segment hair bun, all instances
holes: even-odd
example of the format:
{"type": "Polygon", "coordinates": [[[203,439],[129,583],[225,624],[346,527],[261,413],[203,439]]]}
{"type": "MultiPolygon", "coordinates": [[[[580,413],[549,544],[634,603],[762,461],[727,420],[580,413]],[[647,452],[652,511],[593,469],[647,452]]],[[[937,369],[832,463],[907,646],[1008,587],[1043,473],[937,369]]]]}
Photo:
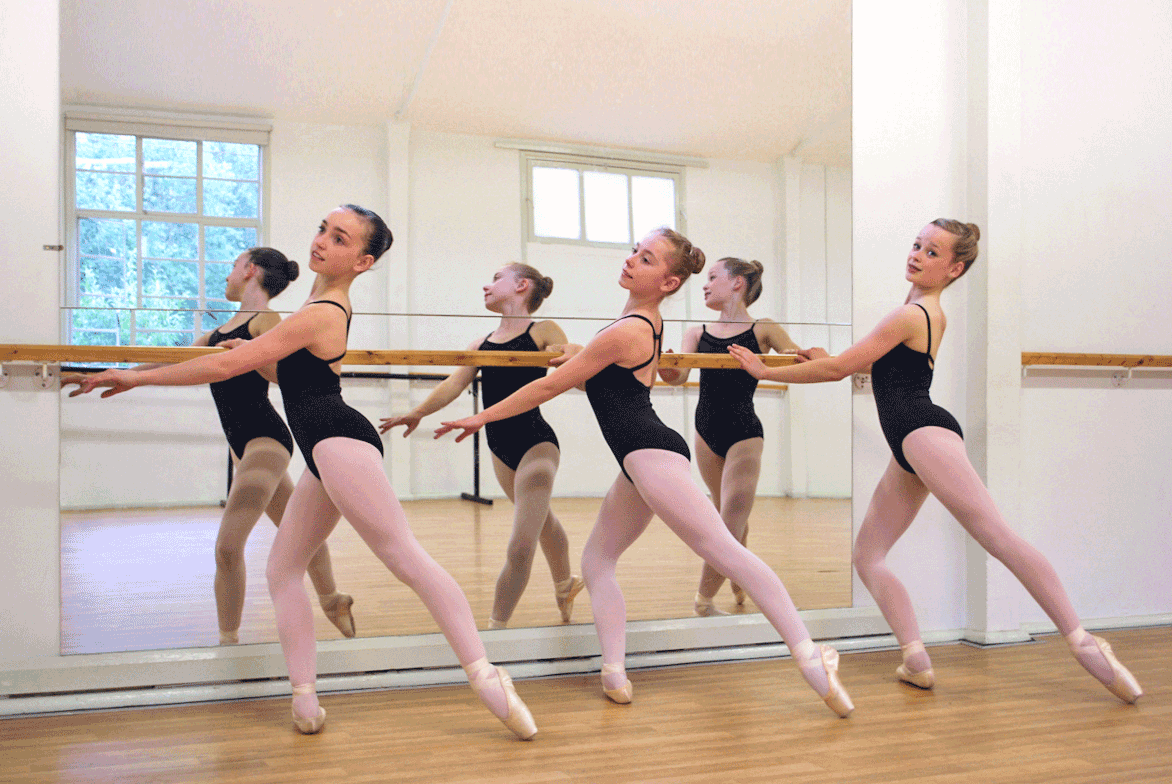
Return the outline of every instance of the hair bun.
{"type": "Polygon", "coordinates": [[[286,275],[289,281],[295,281],[299,275],[299,266],[297,262],[292,260],[287,260],[286,275]]]}
{"type": "Polygon", "coordinates": [[[974,223],[970,223],[966,225],[972,233],[974,240],[979,241],[981,236],[981,233],[978,225],[974,223]]]}

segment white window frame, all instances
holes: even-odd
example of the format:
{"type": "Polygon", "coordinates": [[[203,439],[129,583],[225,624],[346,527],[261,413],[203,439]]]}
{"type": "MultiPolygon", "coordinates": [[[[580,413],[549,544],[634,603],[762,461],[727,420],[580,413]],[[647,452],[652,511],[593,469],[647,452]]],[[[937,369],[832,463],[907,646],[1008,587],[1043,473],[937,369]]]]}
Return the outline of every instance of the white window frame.
{"type": "Polygon", "coordinates": [[[524,234],[526,241],[531,243],[556,244],[603,248],[626,248],[641,238],[633,235],[630,195],[630,177],[645,176],[673,179],[675,188],[675,230],[686,235],[685,192],[685,166],[665,163],[647,162],[586,155],[521,150],[522,191],[522,210],[525,225],[524,234]],[[533,171],[534,167],[547,167],[573,169],[579,172],[580,237],[576,239],[540,236],[534,232],[533,171]],[[628,231],[632,232],[630,242],[618,243],[593,241],[585,238],[586,224],[585,214],[584,173],[588,171],[627,174],[628,196],[628,231]]]}
{"type": "MultiPolygon", "coordinates": [[[[268,120],[214,115],[192,115],[150,110],[127,110],[105,107],[69,106],[64,111],[63,157],[65,249],[62,292],[64,297],[60,329],[62,344],[71,344],[73,336],[72,314],[79,301],[80,255],[78,226],[81,219],[90,218],[123,220],[191,223],[199,226],[197,262],[201,272],[192,332],[176,332],[187,338],[185,346],[202,334],[205,313],[222,311],[223,305],[217,301],[210,307],[204,290],[205,268],[203,230],[206,226],[256,228],[257,245],[267,244],[271,169],[268,158],[271,124],[268,120]],[[258,214],[256,218],[215,217],[198,214],[149,211],[141,208],[144,188],[141,155],[143,137],[186,141],[255,144],[260,148],[258,214]],[[132,211],[78,209],[76,201],[76,136],[77,132],[136,136],[136,209],[132,211]]],[[[135,309],[130,311],[130,345],[138,344],[137,312],[142,306],[142,246],[138,244],[139,290],[135,309]]],[[[202,204],[202,154],[197,157],[197,204],[202,204]]]]}

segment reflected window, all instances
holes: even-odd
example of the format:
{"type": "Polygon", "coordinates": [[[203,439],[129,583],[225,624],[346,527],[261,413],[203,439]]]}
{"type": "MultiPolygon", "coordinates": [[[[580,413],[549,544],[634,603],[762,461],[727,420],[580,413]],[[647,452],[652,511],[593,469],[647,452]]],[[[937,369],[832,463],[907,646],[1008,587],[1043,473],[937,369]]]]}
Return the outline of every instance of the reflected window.
{"type": "Polygon", "coordinates": [[[529,241],[627,247],[651,230],[661,226],[682,230],[683,221],[681,203],[683,169],[679,167],[651,165],[647,168],[625,162],[609,165],[597,159],[527,153],[522,155],[526,176],[529,241]]]}
{"type": "Polygon", "coordinates": [[[225,133],[225,139],[203,138],[200,129],[153,127],[151,133],[106,132],[92,123],[72,123],[67,118],[68,202],[68,275],[65,342],[77,345],[188,345],[197,337],[225,321],[237,307],[225,299],[226,279],[238,254],[261,243],[265,134],[252,134],[263,138],[239,140],[241,134],[225,133]]]}

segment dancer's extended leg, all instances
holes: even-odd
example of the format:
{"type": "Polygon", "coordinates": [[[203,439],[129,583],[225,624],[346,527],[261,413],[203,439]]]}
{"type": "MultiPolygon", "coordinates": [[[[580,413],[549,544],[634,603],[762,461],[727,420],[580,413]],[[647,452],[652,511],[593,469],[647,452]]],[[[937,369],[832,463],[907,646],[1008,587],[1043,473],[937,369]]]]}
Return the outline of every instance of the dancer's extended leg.
{"type": "MultiPolygon", "coordinates": [[[[731,533],[740,543],[746,544],[749,518],[753,507],[759,477],[764,438],[745,439],[733,445],[723,459],[714,454],[701,439],[697,437],[696,458],[701,474],[712,493],[713,503],[731,533]],[[720,490],[713,490],[714,484],[720,490]]],[[[719,590],[726,578],[706,562],[703,567],[698,590],[699,597],[711,600],[719,590]]]]}
{"type": "Polygon", "coordinates": [[[892,458],[871,499],[855,542],[853,560],[860,578],[874,598],[884,617],[907,656],[904,663],[910,673],[927,672],[931,667],[930,659],[920,644],[921,635],[910,597],[905,587],[886,564],[886,556],[895,543],[909,527],[927,497],[928,490],[916,476],[907,472],[892,458]]]}
{"type": "MultiPolygon", "coordinates": [[[[303,578],[310,560],[337,524],[339,513],[319,480],[306,470],[296,485],[290,498],[270,551],[266,572],[271,597],[274,605],[279,637],[291,683],[295,688],[311,686],[316,682],[316,646],[311,605],[305,591],[303,578]]],[[[293,709],[295,715],[307,720],[319,715],[317,695],[310,689],[302,688],[294,692],[293,709]]]]}
{"type": "MultiPolygon", "coordinates": [[[[734,538],[715,509],[691,480],[688,460],[677,453],[660,450],[646,449],[629,453],[623,464],[649,508],[694,551],[715,568],[743,587],[791,650],[805,679],[839,715],[845,716],[853,707],[837,682],[824,651],[834,651],[828,646],[819,647],[811,642],[809,634],[780,578],[762,561],[734,538]],[[840,691],[842,700],[835,700],[840,691]]],[[[835,652],[832,663],[838,663],[835,652]]]]}
{"type": "Polygon", "coordinates": [[[506,560],[497,581],[494,604],[491,618],[495,625],[502,626],[510,619],[528,583],[535,554],[539,541],[545,553],[555,584],[570,577],[570,561],[568,539],[563,528],[549,508],[560,452],[554,444],[546,442],[534,446],[524,455],[515,472],[494,456],[493,465],[502,488],[514,505],[514,524],[506,554],[506,560]]]}
{"type": "MultiPolygon", "coordinates": [[[[351,610],[353,602],[352,597],[338,591],[332,569],[332,563],[328,543],[324,542],[308,563],[307,572],[318,596],[319,603],[329,620],[347,637],[355,637],[356,629],[351,610]]],[[[282,476],[265,511],[274,524],[279,526],[292,493],[294,486],[286,471],[282,476]]]]}
{"type": "Polygon", "coordinates": [[[611,698],[623,702],[630,702],[630,696],[616,698],[628,685],[624,664],[625,652],[625,602],[617,580],[616,569],[618,559],[638,538],[650,522],[653,512],[626,476],[619,474],[603,501],[594,527],[584,546],[582,557],[583,574],[589,594],[603,661],[603,687],[611,698]]]}
{"type": "MultiPolygon", "coordinates": [[[[1053,566],[1038,550],[1015,533],[1002,518],[988,490],[971,465],[960,436],[945,428],[925,427],[914,431],[905,438],[903,446],[906,457],[924,484],[987,552],[1005,565],[1043,609],[1063,636],[1072,635],[1081,625],[1076,612],[1053,566]]],[[[1085,644],[1078,638],[1072,645],[1072,651],[1080,664],[1105,685],[1111,686],[1116,677],[1116,669],[1092,639],[1085,644]]]]}
{"type": "MultiPolygon", "coordinates": [[[[376,555],[397,577],[420,597],[463,666],[467,668],[485,658],[485,650],[477,631],[472,612],[465,596],[456,582],[424,549],[415,538],[384,471],[381,455],[373,445],[353,439],[334,437],[319,442],[314,449],[314,460],[321,474],[321,484],[332,502],[376,555]]],[[[505,686],[498,677],[478,684],[476,694],[498,718],[507,719],[510,712],[505,686]]]]}
{"type": "Polygon", "coordinates": [[[288,465],[290,454],[278,441],[270,438],[257,438],[249,441],[240,459],[234,459],[233,478],[218,532],[215,548],[216,569],[214,586],[221,643],[237,643],[246,588],[245,546],[249,535],[274,496],[288,465]]]}

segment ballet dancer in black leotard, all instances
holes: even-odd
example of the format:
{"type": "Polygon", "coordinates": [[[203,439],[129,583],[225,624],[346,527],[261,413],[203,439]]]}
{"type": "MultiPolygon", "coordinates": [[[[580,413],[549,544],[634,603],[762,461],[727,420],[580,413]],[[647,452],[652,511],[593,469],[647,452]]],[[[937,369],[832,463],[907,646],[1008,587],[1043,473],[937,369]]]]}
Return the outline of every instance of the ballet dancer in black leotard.
{"type": "MultiPolygon", "coordinates": [[[[563,622],[570,622],[574,599],[584,586],[582,578],[571,573],[568,536],[549,506],[560,455],[557,437],[537,408],[504,421],[488,424],[486,434],[496,476],[507,497],[514,503],[514,523],[504,565],[496,583],[494,604],[488,623],[489,629],[505,628],[528,582],[536,549],[539,543],[546,557],[555,586],[555,597],[563,622]]],[[[501,322],[491,334],[468,345],[468,350],[529,351],[558,350],[567,343],[564,333],[552,320],[534,321],[531,316],[553,289],[553,281],[529,265],[514,263],[501,268],[483,288],[485,309],[501,314],[501,322]]],[[[413,432],[422,418],[451,404],[476,376],[477,367],[467,366],[457,369],[420,404],[407,414],[382,419],[379,430],[383,433],[398,425],[405,425],[404,438],[413,432]]],[[[487,409],[521,387],[545,375],[545,367],[484,367],[480,369],[483,404],[487,409]]]]}
{"type": "MultiPolygon", "coordinates": [[[[251,532],[263,513],[279,526],[294,485],[286,470],[294,448],[292,435],[268,399],[269,379],[261,375],[265,368],[209,385],[230,450],[234,471],[215,545],[216,568],[214,586],[221,644],[237,644],[246,588],[245,545],[251,532]]],[[[224,324],[194,341],[193,346],[235,345],[263,334],[280,322],[280,316],[269,308],[269,302],[298,277],[299,267],[274,248],[256,247],[239,254],[225,283],[225,299],[241,303],[239,310],[224,324]]],[[[325,614],[346,638],[355,636],[351,596],[337,591],[327,544],[323,544],[306,568],[325,614]]],[[[134,371],[148,370],[161,364],[138,365],[134,371]]],[[[77,383],[81,377],[65,377],[62,384],[77,383]]]]}
{"type": "Polygon", "coordinates": [[[832,647],[814,645],[778,575],[734,538],[713,506],[691,479],[688,448],[683,438],[660,421],[651,404],[650,387],[655,378],[662,336],[661,302],[704,266],[704,253],[671,229],[659,229],[644,237],[623,264],[619,282],[630,293],[621,317],[546,377],[537,380],[473,417],[443,424],[436,437],[455,428],[463,439],[488,423],[520,414],[575,386],[583,385],[605,438],[622,469],[600,508],[598,519],[583,552],[582,565],[602,652],[603,692],[615,702],[630,703],[633,689],[625,673],[625,603],[616,578],[616,562],[657,514],[687,545],[722,572],[741,584],[789,646],[805,678],[839,716],[846,716],[853,708],[836,675],[838,655],[832,647]]]}
{"type": "MultiPolygon", "coordinates": [[[[740,370],[706,369],[700,370],[700,390],[695,412],[695,440],[696,462],[714,503],[730,531],[741,543],[747,545],[749,516],[755,499],[763,449],[763,429],[752,402],[758,380],[740,370]]],[[[753,353],[792,353],[800,349],[778,323],[768,319],[753,320],[747,309],[762,293],[762,263],[727,256],[710,267],[703,290],[705,305],[721,314],[716,323],[689,328],[685,333],[681,349],[684,353],[726,353],[730,344],[742,345],[753,353]]],[[[724,615],[712,601],[726,578],[710,565],[705,563],[694,600],[694,611],[698,616],[724,615]]],[[[678,386],[686,381],[690,371],[686,368],[659,368],[660,379],[678,386]]],[[[737,605],[744,604],[745,592],[733,582],[732,589],[737,605]]]]}
{"type": "Polygon", "coordinates": [[[345,351],[350,315],[350,286],[391,246],[391,233],[378,215],[360,207],[346,205],[331,212],[321,223],[310,249],[309,268],[317,274],[309,299],[299,310],[261,336],[225,352],[143,372],[108,371],[85,380],[73,395],[108,386],[103,397],[143,385],[188,385],[220,381],[277,362],[279,379],[289,423],[308,466],[294,490],[270,553],[267,575],[276,613],[280,639],[293,689],[293,722],[300,732],[315,733],[323,727],[326,715],[316,696],[316,653],[310,606],[302,584],[306,566],[343,515],[389,569],[420,596],[464,667],[479,699],[518,736],[528,739],[537,733],[533,720],[504,669],[489,665],[467,599],[451,576],[428,555],[414,537],[382,466],[381,442],[373,425],[341,399],[338,369],[345,351]]]}
{"type": "Polygon", "coordinates": [[[873,595],[902,648],[903,662],[896,671],[900,680],[927,690],[934,685],[934,676],[907,590],[885,564],[885,555],[909,526],[929,493],[935,495],[977,542],[1009,569],[1020,580],[1065,637],[1076,660],[1122,701],[1134,703],[1143,692],[1134,677],[1117,661],[1107,641],[1086,633],[1053,567],[1043,555],[1009,528],[968,459],[957,420],[929,398],[935,355],[947,323],[939,301],[942,290],[967,270],[977,257],[978,226],[940,218],[919,233],[906,260],[905,277],[913,285],[905,303],[882,320],[867,336],[835,358],[816,348],[799,353],[807,362],[785,368],[766,368],[759,359],[739,346],[728,349],[754,377],[788,383],[807,383],[838,380],[870,368],[877,411],[893,457],[872,498],[855,544],[854,564],[858,574],[873,595]]]}

